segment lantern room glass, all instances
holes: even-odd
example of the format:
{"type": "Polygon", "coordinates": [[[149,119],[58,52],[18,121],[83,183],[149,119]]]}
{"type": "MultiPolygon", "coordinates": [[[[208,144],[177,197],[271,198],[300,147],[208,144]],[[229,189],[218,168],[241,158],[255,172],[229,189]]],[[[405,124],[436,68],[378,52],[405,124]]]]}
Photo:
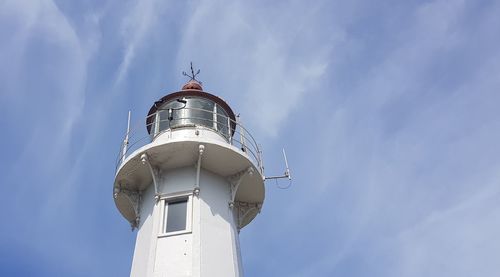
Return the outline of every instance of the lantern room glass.
{"type": "Polygon", "coordinates": [[[158,110],[153,122],[151,135],[155,136],[166,130],[183,127],[203,126],[215,130],[229,140],[230,138],[229,128],[230,122],[228,114],[220,105],[209,99],[198,97],[186,97],[181,99],[176,99],[163,104],[158,110]]]}

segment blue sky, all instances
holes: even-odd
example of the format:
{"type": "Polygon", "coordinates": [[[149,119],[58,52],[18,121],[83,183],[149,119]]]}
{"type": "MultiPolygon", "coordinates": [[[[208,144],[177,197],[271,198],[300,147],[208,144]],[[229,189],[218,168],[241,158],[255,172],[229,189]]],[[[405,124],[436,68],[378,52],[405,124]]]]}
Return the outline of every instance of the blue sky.
{"type": "Polygon", "coordinates": [[[245,276],[499,276],[500,224],[500,1],[371,1],[361,0],[339,1],[50,1],[0,0],[0,120],[3,157],[0,161],[0,207],[4,215],[0,230],[0,276],[128,276],[136,237],[114,206],[112,192],[115,160],[125,129],[128,109],[132,111],[132,123],[140,129],[151,104],[163,95],[178,90],[186,80],[181,74],[192,60],[200,70],[205,89],[228,101],[263,148],[267,174],[282,173],[281,147],[286,148],[294,179],[291,189],[281,191],[272,181],[266,184],[266,202],[260,215],[240,233],[245,276]]]}

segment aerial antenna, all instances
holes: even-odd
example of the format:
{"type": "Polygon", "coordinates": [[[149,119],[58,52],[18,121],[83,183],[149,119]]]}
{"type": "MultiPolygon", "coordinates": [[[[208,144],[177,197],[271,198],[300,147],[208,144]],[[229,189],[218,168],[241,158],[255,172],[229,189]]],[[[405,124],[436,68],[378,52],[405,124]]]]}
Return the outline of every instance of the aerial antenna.
{"type": "Polygon", "coordinates": [[[123,142],[122,154],[122,158],[121,161],[124,162],[128,149],[129,142],[130,126],[131,115],[131,111],[129,109],[128,113],[127,128],[127,130],[126,135],[123,142]]]}
{"type": "Polygon", "coordinates": [[[286,154],[284,147],[282,150],[285,164],[285,170],[283,174],[284,175],[272,176],[266,177],[263,179],[268,180],[275,180],[276,182],[277,187],[281,189],[286,189],[290,187],[292,182],[292,179],[286,154]],[[283,187],[278,185],[278,179],[283,179],[286,178],[289,180],[289,184],[283,187]]]}
{"type": "Polygon", "coordinates": [[[193,80],[198,82],[200,81],[196,80],[196,76],[200,73],[200,69],[197,70],[195,74],[195,72],[193,68],[193,64],[194,63],[190,62],[191,75],[190,75],[184,71],[182,72],[183,76],[189,77],[191,82],[191,80],[193,80]]]}

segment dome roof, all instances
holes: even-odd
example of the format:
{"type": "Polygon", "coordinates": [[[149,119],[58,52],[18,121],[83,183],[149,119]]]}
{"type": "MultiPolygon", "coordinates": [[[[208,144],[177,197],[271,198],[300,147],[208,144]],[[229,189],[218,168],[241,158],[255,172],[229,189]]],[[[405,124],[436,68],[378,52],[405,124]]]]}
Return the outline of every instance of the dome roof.
{"type": "Polygon", "coordinates": [[[182,90],[198,90],[203,91],[201,84],[201,83],[196,80],[193,79],[188,82],[182,87],[182,90]]]}

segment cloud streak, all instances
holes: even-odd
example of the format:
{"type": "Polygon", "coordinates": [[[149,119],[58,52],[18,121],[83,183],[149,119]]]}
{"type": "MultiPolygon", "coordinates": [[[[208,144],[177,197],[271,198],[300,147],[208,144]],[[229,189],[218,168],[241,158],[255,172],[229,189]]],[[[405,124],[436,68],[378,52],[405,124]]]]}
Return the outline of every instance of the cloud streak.
{"type": "Polygon", "coordinates": [[[287,13],[280,13],[281,6],[254,6],[240,2],[229,4],[219,1],[202,1],[193,7],[193,14],[187,17],[186,30],[183,34],[176,63],[180,68],[191,59],[210,68],[209,72],[204,71],[203,80],[208,86],[224,88],[224,91],[216,91],[220,95],[230,97],[229,102],[243,111],[243,119],[263,137],[275,137],[290,113],[306,95],[310,96],[313,87],[319,83],[329,63],[328,57],[336,43],[342,40],[343,33],[339,30],[334,30],[327,39],[316,33],[312,34],[308,30],[320,28],[319,24],[311,19],[317,17],[321,12],[321,5],[306,7],[299,3],[295,3],[287,8],[287,13]],[[217,17],[216,21],[210,20],[217,17]]]}
{"type": "Polygon", "coordinates": [[[121,33],[124,43],[124,52],[123,57],[119,66],[115,82],[115,87],[121,84],[126,76],[135,57],[137,49],[144,43],[151,29],[155,24],[157,20],[160,1],[152,0],[146,0],[144,1],[135,1],[130,4],[129,11],[122,23],[121,29],[121,33]]]}
{"type": "Polygon", "coordinates": [[[316,99],[322,99],[307,114],[307,119],[297,118],[293,125],[302,127],[301,131],[291,130],[282,134],[294,148],[289,155],[292,162],[295,155],[295,193],[287,193],[287,201],[274,194],[269,197],[283,214],[265,211],[272,220],[261,224],[273,231],[272,238],[260,237],[265,243],[287,252],[280,257],[279,251],[265,250],[274,258],[290,265],[290,270],[267,268],[263,271],[270,275],[281,276],[293,272],[298,276],[367,276],[424,276],[465,275],[485,264],[484,276],[496,276],[489,259],[496,243],[484,248],[478,247],[495,239],[489,229],[498,230],[498,225],[486,222],[496,222],[497,208],[491,201],[498,193],[495,187],[498,165],[496,141],[500,138],[497,109],[493,105],[499,98],[496,92],[500,86],[497,76],[500,68],[499,51],[489,46],[497,40],[491,36],[498,29],[493,14],[499,7],[471,7],[470,2],[435,1],[411,8],[406,20],[398,23],[406,28],[402,33],[397,25],[386,31],[399,37],[379,38],[400,42],[388,51],[377,53],[377,59],[366,59],[361,63],[347,64],[352,55],[361,56],[371,48],[369,35],[346,32],[343,42],[335,48],[338,52],[351,54],[339,57],[327,70],[330,90],[316,91],[316,99]],[[457,256],[447,259],[445,255],[454,245],[461,250],[457,256]],[[300,241],[291,246],[290,241],[278,242],[284,234],[300,241]],[[468,250],[478,258],[462,264],[468,250]],[[438,214],[443,214],[427,225],[416,227],[438,214]],[[353,77],[333,73],[357,71],[353,77]],[[439,238],[448,238],[444,248],[439,245],[439,238]],[[484,42],[481,46],[471,41],[471,37],[484,42]],[[300,258],[286,253],[301,253],[300,258]],[[425,256],[434,250],[439,254],[425,256]],[[281,228],[277,226],[293,226],[297,228],[281,228]],[[414,246],[422,252],[412,252],[414,246]],[[311,220],[311,214],[320,216],[311,220]],[[476,228],[467,227],[477,224],[476,228]]]}
{"type": "MultiPolygon", "coordinates": [[[[29,249],[34,253],[44,253],[47,262],[61,259],[69,249],[54,244],[52,235],[58,236],[62,233],[47,229],[48,224],[54,224],[58,220],[64,220],[72,210],[71,204],[79,188],[73,178],[82,170],[77,164],[73,164],[73,155],[79,151],[74,142],[76,128],[81,121],[86,99],[87,73],[89,61],[99,46],[100,38],[97,29],[92,27],[99,23],[96,17],[87,22],[88,32],[82,35],[53,1],[8,1],[1,4],[0,19],[7,24],[0,28],[0,33],[4,39],[1,45],[1,63],[9,68],[4,67],[0,76],[2,105],[4,120],[12,122],[6,130],[6,143],[12,146],[9,162],[1,165],[8,170],[2,176],[2,183],[11,185],[2,189],[3,193],[10,194],[9,205],[16,210],[17,216],[2,232],[4,239],[0,243],[12,244],[29,249]],[[34,236],[46,236],[29,244],[25,242],[27,236],[34,236]],[[36,208],[32,206],[28,209],[24,206],[28,202],[33,204],[33,195],[37,195],[36,200],[36,208]],[[45,253],[47,248],[52,248],[53,252],[45,253]],[[13,31],[13,35],[5,35],[13,31]]],[[[68,265],[78,259],[66,259],[68,265]]]]}

